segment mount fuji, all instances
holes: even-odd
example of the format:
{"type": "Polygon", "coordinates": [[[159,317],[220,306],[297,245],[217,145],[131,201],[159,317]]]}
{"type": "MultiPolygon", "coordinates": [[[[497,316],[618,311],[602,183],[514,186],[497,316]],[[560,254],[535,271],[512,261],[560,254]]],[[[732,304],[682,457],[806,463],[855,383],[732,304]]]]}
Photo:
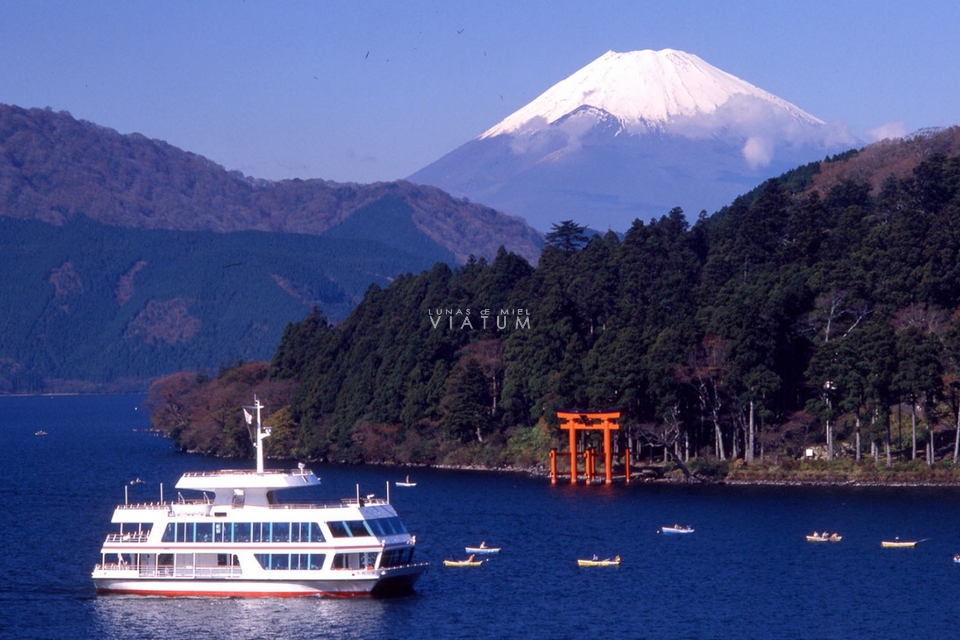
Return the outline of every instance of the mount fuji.
{"type": "Polygon", "coordinates": [[[658,51],[608,52],[556,85],[490,129],[407,178],[410,182],[434,185],[446,191],[524,218],[534,227],[545,232],[555,223],[569,219],[598,231],[625,231],[636,218],[660,217],[679,205],[689,217],[713,212],[770,178],[797,166],[851,148],[858,143],[843,125],[822,121],[799,108],[688,53],[669,49],[658,51]]]}

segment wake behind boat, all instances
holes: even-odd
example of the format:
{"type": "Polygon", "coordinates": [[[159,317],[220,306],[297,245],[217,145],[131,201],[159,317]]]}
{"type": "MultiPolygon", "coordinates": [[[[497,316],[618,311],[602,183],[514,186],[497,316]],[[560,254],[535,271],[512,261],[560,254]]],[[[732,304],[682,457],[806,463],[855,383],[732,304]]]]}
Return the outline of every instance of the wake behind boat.
{"type": "Polygon", "coordinates": [[[902,541],[897,538],[892,541],[882,541],[881,544],[882,548],[911,548],[915,547],[918,543],[924,540],[912,541],[902,541]]]}
{"type": "MultiPolygon", "coordinates": [[[[202,498],[164,501],[161,491],[160,502],[117,505],[111,521],[119,528],[106,536],[92,578],[99,593],[176,596],[290,596],[323,595],[337,596],[372,595],[410,592],[429,564],[414,562],[415,537],[409,534],[389,501],[389,484],[386,499],[359,495],[327,503],[278,503],[274,495],[281,490],[318,486],[321,480],[301,464],[298,470],[263,470],[263,439],[270,436],[270,428],[261,426],[261,403],[255,398],[256,424],[255,443],[258,469],[185,473],[176,484],[178,490],[202,492],[202,498]]],[[[243,409],[248,425],[252,425],[253,414],[243,409]]]]}

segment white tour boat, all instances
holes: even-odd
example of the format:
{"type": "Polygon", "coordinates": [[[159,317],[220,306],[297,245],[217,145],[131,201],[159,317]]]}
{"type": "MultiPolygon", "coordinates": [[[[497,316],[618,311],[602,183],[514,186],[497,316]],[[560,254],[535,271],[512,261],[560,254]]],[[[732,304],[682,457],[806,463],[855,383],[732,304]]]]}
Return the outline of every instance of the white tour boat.
{"type": "MultiPolygon", "coordinates": [[[[257,469],[184,473],[175,488],[200,492],[203,497],[164,501],[161,488],[160,502],[117,505],[111,520],[119,529],[107,535],[92,577],[98,593],[174,596],[335,596],[380,595],[409,592],[429,563],[414,562],[415,537],[409,534],[389,501],[389,482],[386,499],[359,495],[329,503],[283,503],[276,500],[277,491],[320,485],[317,476],[301,464],[298,470],[263,470],[263,439],[270,435],[270,428],[261,426],[260,415],[263,405],[255,398],[256,435],[257,469]]],[[[251,425],[255,416],[244,408],[245,419],[251,425]]]]}

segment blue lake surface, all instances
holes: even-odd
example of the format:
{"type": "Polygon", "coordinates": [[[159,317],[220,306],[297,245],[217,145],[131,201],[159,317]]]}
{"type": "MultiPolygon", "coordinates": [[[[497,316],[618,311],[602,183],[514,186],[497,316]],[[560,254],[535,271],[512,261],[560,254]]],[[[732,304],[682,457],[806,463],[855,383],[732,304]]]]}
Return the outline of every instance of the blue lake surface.
{"type": "Polygon", "coordinates": [[[2,502],[0,571],[0,637],[5,638],[672,638],[948,638],[958,636],[960,568],[951,558],[960,551],[960,490],[953,488],[745,487],[659,485],[551,486],[547,480],[514,474],[310,464],[323,481],[314,498],[331,499],[371,493],[384,496],[387,485],[410,474],[416,488],[390,488],[391,500],[418,543],[417,558],[432,563],[413,596],[389,599],[181,599],[97,596],[90,577],[113,510],[129,488],[131,500],[158,500],[162,482],[167,499],[184,470],[253,466],[253,462],[223,461],[175,452],[170,442],[150,434],[141,396],[0,397],[0,498],[2,502]],[[463,547],[483,540],[504,550],[478,569],[445,568],[443,559],[466,557],[463,547]],[[620,568],[578,568],[577,557],[621,555],[620,568]],[[838,544],[807,544],[804,534],[825,529],[843,534],[838,544]],[[926,540],[913,549],[881,549],[880,541],[895,537],[926,540]],[[697,532],[682,536],[658,535],[659,526],[692,524],[697,532]]]}

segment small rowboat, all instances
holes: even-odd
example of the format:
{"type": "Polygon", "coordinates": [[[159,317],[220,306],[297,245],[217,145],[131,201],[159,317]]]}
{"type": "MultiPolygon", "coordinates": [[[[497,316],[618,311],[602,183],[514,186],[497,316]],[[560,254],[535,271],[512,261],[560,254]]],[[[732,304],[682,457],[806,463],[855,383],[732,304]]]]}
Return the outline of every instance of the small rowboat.
{"type": "Polygon", "coordinates": [[[595,567],[618,566],[620,565],[620,557],[619,555],[612,559],[578,559],[578,566],[585,567],[595,567]]]}
{"type": "Polygon", "coordinates": [[[882,541],[881,544],[882,548],[912,548],[916,546],[920,541],[903,541],[896,540],[892,541],[882,541]]]}
{"type": "Polygon", "coordinates": [[[415,487],[417,483],[415,482],[411,482],[408,474],[405,481],[398,481],[394,483],[398,487],[415,487]]]}
{"type": "Polygon", "coordinates": [[[451,567],[477,567],[481,565],[482,561],[474,559],[474,555],[471,555],[468,559],[464,560],[444,560],[444,566],[451,567]]]}
{"type": "Polygon", "coordinates": [[[825,531],[823,534],[819,534],[815,533],[812,535],[807,535],[805,539],[809,542],[839,542],[842,540],[842,536],[836,533],[828,535],[825,531]]]}
{"type": "Polygon", "coordinates": [[[480,546],[472,547],[465,547],[465,552],[472,554],[497,554],[501,551],[501,547],[486,547],[484,542],[480,546]]]}
{"type": "Polygon", "coordinates": [[[953,556],[953,561],[956,563],[960,564],[960,554],[957,554],[953,556]]]}
{"type": "Polygon", "coordinates": [[[688,534],[694,532],[694,527],[687,525],[688,526],[675,525],[671,527],[669,526],[660,527],[662,528],[658,532],[665,534],[688,534]]]}

